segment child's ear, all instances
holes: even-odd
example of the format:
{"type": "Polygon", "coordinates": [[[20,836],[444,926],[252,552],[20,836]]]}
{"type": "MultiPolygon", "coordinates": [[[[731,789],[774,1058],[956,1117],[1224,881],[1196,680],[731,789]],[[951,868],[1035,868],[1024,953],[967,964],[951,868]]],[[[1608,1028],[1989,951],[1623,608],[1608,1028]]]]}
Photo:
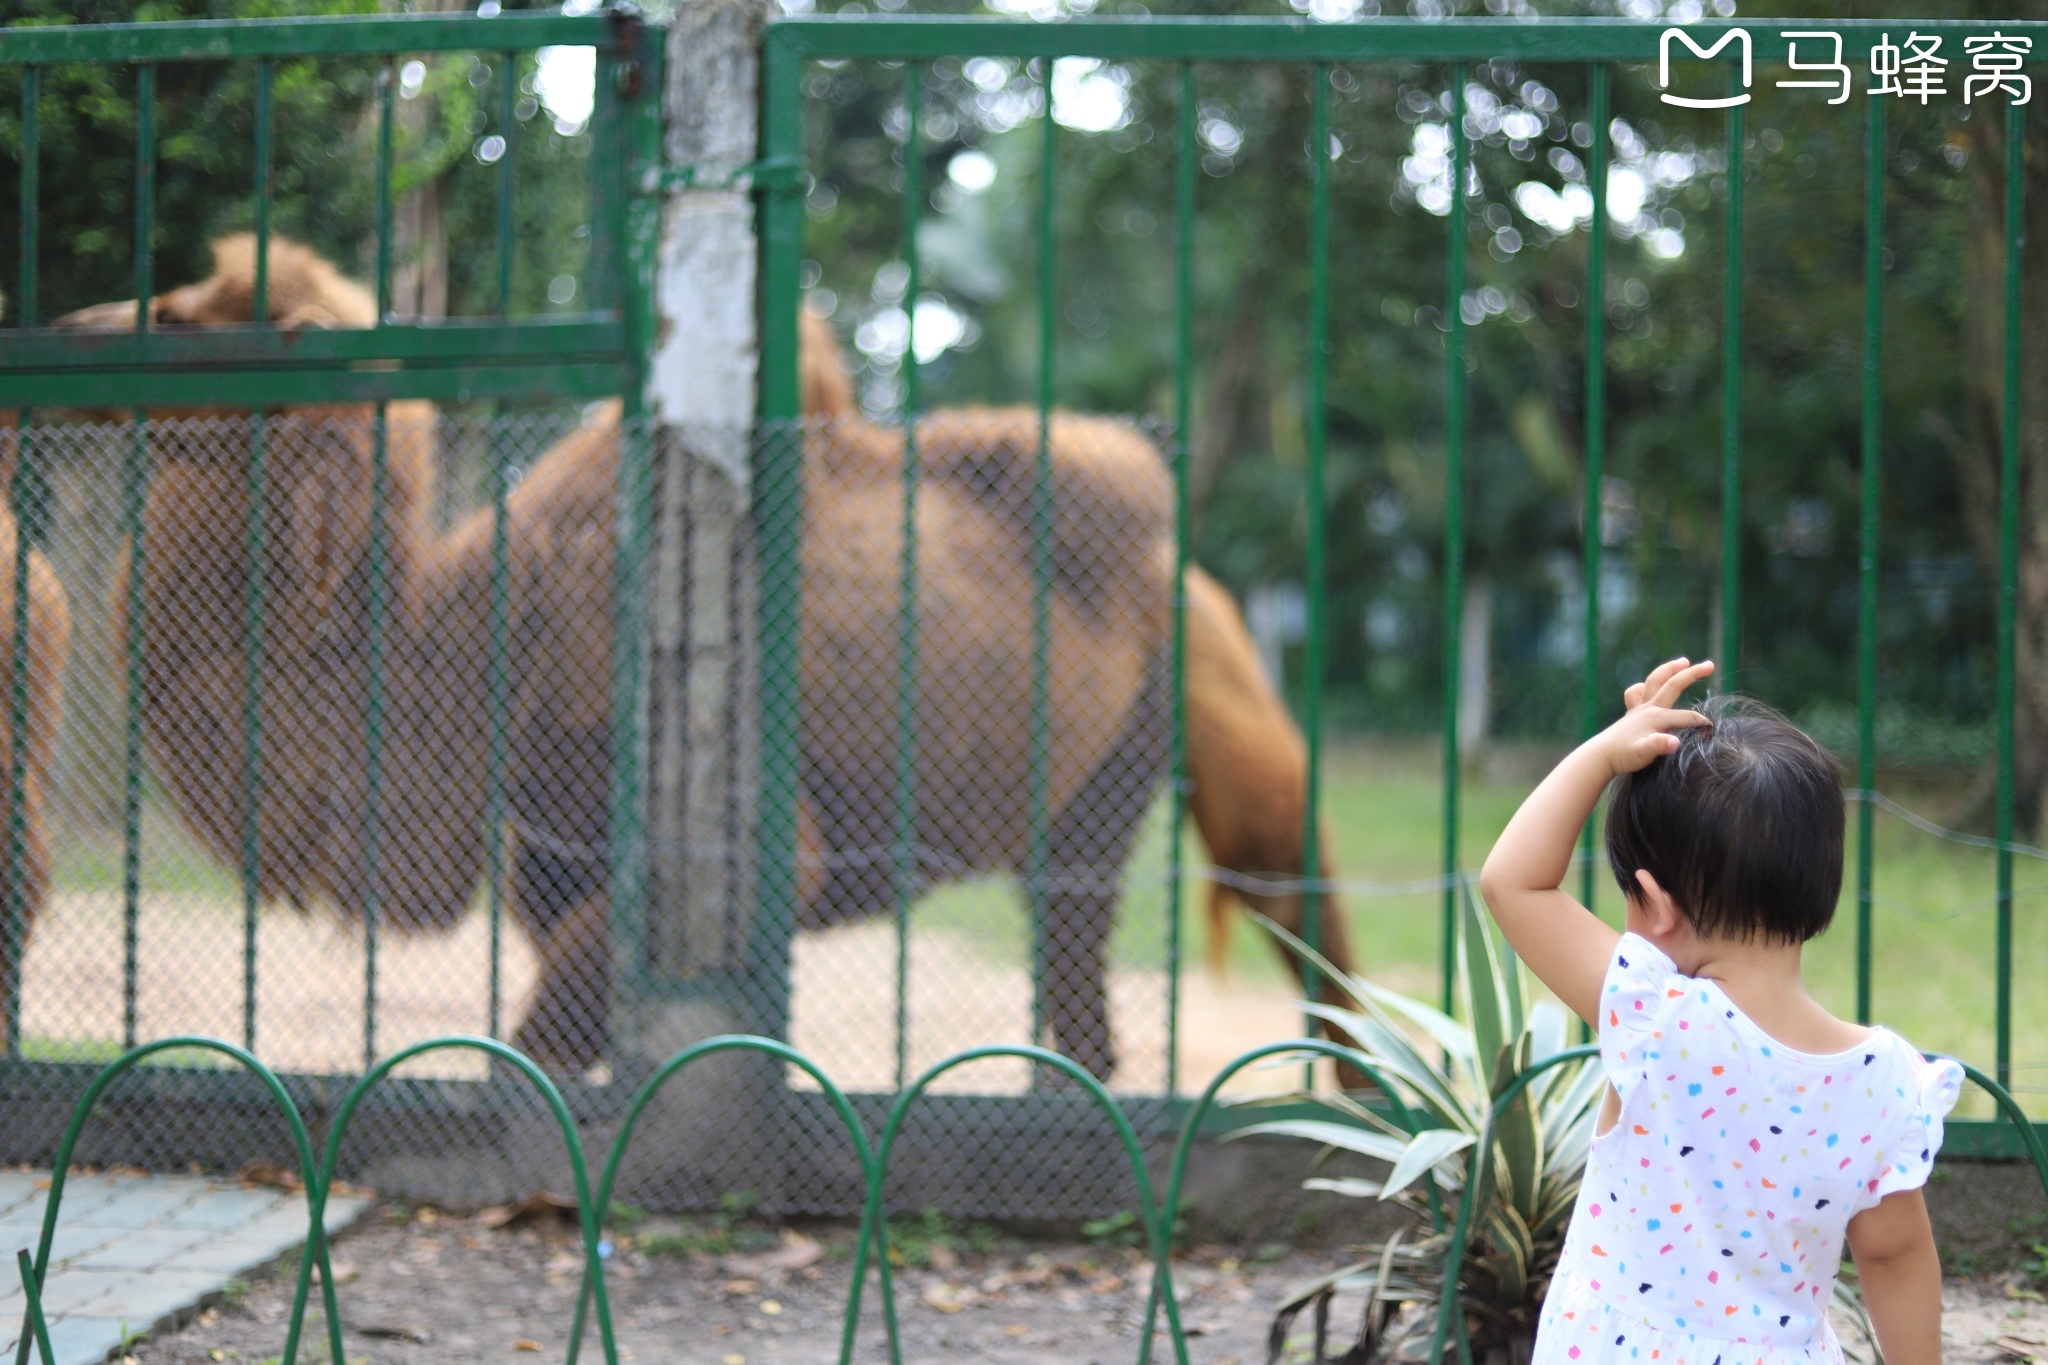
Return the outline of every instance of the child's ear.
{"type": "Polygon", "coordinates": [[[1677,930],[1683,921],[1683,915],[1674,899],[1661,886],[1647,869],[1640,868],[1636,870],[1637,897],[1648,919],[1653,937],[1663,937],[1677,930]]]}

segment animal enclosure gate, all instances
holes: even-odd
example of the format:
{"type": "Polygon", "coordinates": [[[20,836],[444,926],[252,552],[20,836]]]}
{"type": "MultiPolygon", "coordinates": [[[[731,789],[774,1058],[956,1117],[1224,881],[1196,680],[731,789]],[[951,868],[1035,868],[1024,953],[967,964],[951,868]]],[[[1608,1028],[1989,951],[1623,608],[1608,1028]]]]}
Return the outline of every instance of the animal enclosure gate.
{"type": "MultiPolygon", "coordinates": [[[[1495,57],[1585,71],[1589,123],[1607,125],[1613,68],[1659,57],[1661,26],[1597,22],[787,19],[761,34],[759,154],[723,165],[676,160],[693,92],[668,78],[690,49],[628,15],[499,14],[0,31],[0,76],[19,85],[18,282],[0,344],[10,518],[6,607],[6,903],[0,943],[0,1160],[43,1159],[94,1067],[127,1045],[180,1032],[220,1035],[274,1063],[315,1121],[376,1057],[449,1031],[503,1036],[561,1073],[589,1131],[611,1129],[632,1083],[676,1047],[728,1030],[781,1036],[820,1061],[872,1120],[927,1063],[974,1042],[1048,1042],[1111,1082],[1142,1132],[1170,1132],[1201,1019],[1182,1006],[1183,819],[1204,794],[1205,743],[1256,696],[1196,696],[1189,661],[1244,634],[1233,610],[1207,614],[1188,551],[1200,63],[1271,63],[1304,87],[1313,149],[1330,146],[1333,79],[1349,65],[1419,63],[1445,76],[1450,184],[1472,175],[1467,75],[1495,57]],[[1083,417],[1057,410],[1055,179],[1038,181],[1035,404],[944,410],[919,395],[923,94],[939,63],[994,57],[1037,95],[1042,167],[1061,155],[1051,82],[1060,59],[1161,66],[1175,91],[1170,422],[1083,417]],[[893,413],[861,409],[827,329],[804,321],[807,74],[884,62],[903,81],[902,368],[893,413]],[[760,422],[744,433],[661,407],[658,353],[692,314],[661,295],[681,207],[744,191],[758,201],[760,422]],[[39,308],[53,261],[38,129],[86,69],[125,91],[135,135],[131,273],[120,288],[39,308]],[[158,260],[161,148],[222,108],[209,137],[246,136],[245,181],[203,200],[206,221],[249,227],[173,277],[158,260]],[[355,190],[288,155],[309,82],[340,92],[318,153],[359,166],[355,190]],[[460,143],[436,198],[420,189],[432,135],[460,143]],[[590,52],[587,108],[542,77],[590,52]]],[[[1128,1204],[1113,1134],[1077,1095],[1009,1061],[958,1071],[905,1131],[891,1202],[984,1216],[1100,1214],[1128,1204]]],[[[626,1172],[631,1199],[695,1205],[744,1189],[781,1211],[852,1212],[861,1189],[818,1092],[767,1063],[737,1062],[687,1079],[626,1172]]],[[[1332,160],[1302,156],[1311,191],[1305,395],[1306,660],[1301,671],[1299,821],[1285,859],[1213,852],[1221,875],[1336,954],[1322,817],[1332,160]]],[[[505,1076],[408,1068],[360,1124],[343,1168],[388,1192],[477,1199],[523,1193],[557,1176],[543,1112],[505,1076]]],[[[86,1159],[151,1164],[246,1157],[262,1099],[238,1076],[172,1056],[121,1082],[86,1159]]],[[[1457,689],[1463,601],[1467,261],[1446,252],[1442,914],[1445,992],[1460,866],[1457,689]]],[[[2010,1073],[2019,199],[2006,226],[2006,542],[2000,600],[1998,1068],[2010,1073]]],[[[1742,111],[1729,112],[1728,315],[1720,657],[1740,667],[1742,111]]],[[[1607,139],[1589,148],[1584,524],[1602,518],[1607,139]]],[[[1875,789],[1878,267],[1868,298],[1860,789],[1875,789]]],[[[1738,82],[1803,28],[1841,32],[1848,60],[1866,60],[1882,25],[1756,24],[1717,58],[1738,82]]],[[[1584,724],[1602,716],[1599,594],[1586,594],[1584,724]]],[[[1872,873],[1858,865],[1859,1007],[1870,1009],[1872,873]]],[[[1880,260],[1884,201],[1873,190],[1864,226],[1880,260]]],[[[1466,197],[1449,196],[1449,242],[1466,242],[1466,197]]],[[[1584,582],[1601,581],[1601,537],[1588,535],[1584,582]]],[[[1993,26],[1934,24],[1958,45],[1993,26]]]]}

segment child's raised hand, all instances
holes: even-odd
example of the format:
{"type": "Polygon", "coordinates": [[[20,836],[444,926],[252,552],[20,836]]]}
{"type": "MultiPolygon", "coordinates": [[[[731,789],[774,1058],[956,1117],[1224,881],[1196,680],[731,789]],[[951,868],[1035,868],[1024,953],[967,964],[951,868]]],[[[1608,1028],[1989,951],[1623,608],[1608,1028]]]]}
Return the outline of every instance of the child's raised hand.
{"type": "Polygon", "coordinates": [[[1644,681],[1628,687],[1624,694],[1626,714],[1603,734],[1602,748],[1615,775],[1636,771],[1679,747],[1679,739],[1672,731],[1708,724],[1707,719],[1696,711],[1672,709],[1687,689],[1715,671],[1711,660],[1695,664],[1681,657],[1657,666],[1644,681]]]}

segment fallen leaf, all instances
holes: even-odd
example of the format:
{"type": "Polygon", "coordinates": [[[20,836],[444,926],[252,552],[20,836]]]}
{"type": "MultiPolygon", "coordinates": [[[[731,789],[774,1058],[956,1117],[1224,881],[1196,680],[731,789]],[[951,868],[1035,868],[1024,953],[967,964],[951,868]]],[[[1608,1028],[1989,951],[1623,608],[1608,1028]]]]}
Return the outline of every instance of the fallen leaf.
{"type": "MultiPolygon", "coordinates": [[[[356,1266],[350,1262],[336,1260],[331,1262],[335,1286],[350,1284],[358,1278],[359,1272],[356,1266]]],[[[313,1282],[318,1283],[321,1278],[319,1266],[316,1261],[313,1271],[313,1282]]]]}
{"type": "Polygon", "coordinates": [[[257,1159],[245,1163],[237,1173],[237,1180],[246,1188],[273,1188],[297,1193],[304,1188],[300,1171],[275,1160],[257,1159]]]}
{"type": "Polygon", "coordinates": [[[934,1281],[923,1288],[920,1295],[921,1301],[936,1311],[947,1314],[957,1313],[971,1305],[975,1297],[973,1290],[941,1281],[934,1281]]]}
{"type": "Polygon", "coordinates": [[[739,1353],[729,1353],[722,1358],[722,1365],[746,1365],[746,1357],[739,1353]]]}
{"type": "Polygon", "coordinates": [[[933,1243],[928,1250],[927,1257],[930,1265],[933,1269],[943,1272],[951,1272],[959,1267],[959,1258],[954,1249],[943,1243],[933,1243]]]}
{"type": "Polygon", "coordinates": [[[1031,1329],[1029,1325],[1024,1323],[1018,1323],[1005,1326],[1001,1329],[1004,1335],[1015,1338],[1027,1335],[1031,1329]]]}
{"type": "Polygon", "coordinates": [[[722,1263],[728,1271],[741,1276],[758,1277],[771,1271],[796,1271],[812,1266],[824,1257],[824,1249],[817,1240],[786,1228],[782,1233],[780,1245],[773,1251],[756,1255],[728,1257],[722,1263]]]}
{"type": "Polygon", "coordinates": [[[209,1359],[216,1362],[224,1361],[225,1357],[225,1352],[220,1348],[211,1348],[207,1353],[209,1359]]]}
{"type": "Polygon", "coordinates": [[[783,1311],[783,1307],[780,1302],[772,1299],[763,1301],[759,1306],[762,1313],[769,1316],[780,1315],[783,1311]]]}
{"type": "Polygon", "coordinates": [[[489,1207],[478,1212],[476,1223],[487,1230],[530,1221],[548,1221],[575,1217],[578,1207],[573,1198],[542,1190],[534,1193],[516,1205],[489,1207]]]}
{"type": "Polygon", "coordinates": [[[353,1329],[361,1335],[374,1338],[408,1341],[417,1344],[425,1344],[431,1341],[431,1334],[422,1328],[411,1324],[371,1323],[358,1326],[353,1329]]]}
{"type": "Polygon", "coordinates": [[[543,1348],[541,1342],[528,1338],[521,1338],[514,1342],[512,1348],[516,1352],[540,1352],[543,1348]]]}
{"type": "Polygon", "coordinates": [[[2005,1354],[2023,1360],[2032,1360],[2048,1350],[2048,1343],[2014,1336],[2001,1336],[1995,1339],[1995,1346],[2005,1354]]]}
{"type": "Polygon", "coordinates": [[[1098,1294],[1104,1294],[1113,1293],[1123,1288],[1124,1282],[1122,1278],[1114,1274],[1105,1274],[1093,1281],[1088,1286],[1091,1292],[1098,1294]]]}
{"type": "Polygon", "coordinates": [[[721,1285],[722,1291],[729,1295],[747,1295],[755,1292],[759,1286],[757,1280],[746,1278],[736,1278],[724,1281],[721,1285]]]}

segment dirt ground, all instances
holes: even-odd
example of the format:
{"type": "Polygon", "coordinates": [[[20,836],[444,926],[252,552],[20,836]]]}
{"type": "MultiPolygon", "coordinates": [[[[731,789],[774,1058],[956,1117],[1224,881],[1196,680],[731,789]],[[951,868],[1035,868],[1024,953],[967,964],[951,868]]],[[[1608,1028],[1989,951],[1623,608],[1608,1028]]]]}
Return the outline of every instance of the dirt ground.
{"type": "MultiPolygon", "coordinates": [[[[493,1228],[491,1211],[471,1217],[386,1205],[372,1211],[333,1247],[349,1365],[427,1365],[562,1358],[577,1291],[581,1255],[569,1224],[550,1217],[493,1228]]],[[[729,1218],[649,1221],[620,1236],[607,1275],[622,1360],[661,1365],[824,1365],[837,1359],[854,1232],[846,1224],[769,1229],[729,1218]]],[[[925,1221],[904,1225],[898,1244],[908,1263],[896,1273],[905,1362],[980,1361],[1011,1365],[1108,1365],[1135,1360],[1150,1263],[1111,1234],[1093,1241],[1022,1240],[983,1227],[925,1221]]],[[[1264,1365],[1270,1312],[1290,1286],[1356,1257],[1347,1251],[1303,1252],[1277,1244],[1255,1249],[1198,1246],[1176,1261],[1175,1274],[1193,1362],[1202,1365],[1264,1365]]],[[[287,1265],[234,1291],[175,1330],[132,1347],[134,1365],[193,1365],[273,1361],[281,1349],[292,1290],[287,1265]]],[[[2048,1353],[2048,1305],[2019,1277],[1995,1281],[1950,1281],[1945,1290],[1945,1356],[1952,1363],[2004,1358],[1997,1340],[2048,1353]]],[[[855,1360],[886,1361],[884,1325],[869,1295],[855,1360]]],[[[315,1314],[304,1361],[326,1360],[315,1314]]],[[[1296,1333],[1285,1360],[1307,1361],[1305,1328],[1296,1333]]],[[[582,1358],[603,1360],[593,1328],[582,1358]]],[[[1333,1330],[1355,1322],[1340,1300],[1333,1330]]],[[[1162,1336],[1152,1358],[1173,1359],[1162,1336]]]]}
{"type": "MultiPolygon", "coordinates": [[[[365,943],[359,931],[328,916],[267,913],[258,921],[257,1032],[262,1060],[283,1070],[332,1075],[359,1065],[364,1014],[365,943]]],[[[793,948],[791,1041],[851,1092],[895,1089],[896,938],[886,922],[800,935],[793,948]]],[[[138,926],[138,1018],[142,1037],[184,1033],[239,1039],[242,1028],[242,913],[239,905],[200,897],[145,896],[138,926]]],[[[69,1058],[122,1035],[122,920],[118,895],[75,892],[55,896],[38,924],[25,961],[23,1021],[31,1043],[69,1058]]],[[[995,961],[961,933],[920,930],[912,938],[907,1009],[911,1035],[906,1061],[913,1073],[952,1053],[982,1044],[1023,1042],[1029,1038],[1032,987],[1026,967],[995,961]]],[[[488,1029],[489,921],[474,913],[445,936],[390,937],[379,945],[377,1031],[386,1052],[432,1037],[488,1029]]],[[[1228,1061],[1258,1043],[1299,1036],[1303,1026],[1295,989],[1277,976],[1220,978],[1197,963],[1184,968],[1178,1044],[1180,1089],[1198,1092],[1228,1061]]],[[[1164,1087],[1168,984],[1161,970],[1112,969],[1108,982],[1112,1023],[1123,1063],[1112,1084],[1120,1092],[1155,1095],[1164,1087]]],[[[503,1026],[521,1017],[537,983],[537,960],[522,934],[507,932],[502,943],[503,1026]]],[[[935,1091],[1020,1094],[1030,1086],[1026,1064],[996,1060],[942,1078],[935,1091]]],[[[473,1054],[443,1053],[408,1068],[407,1075],[479,1079],[486,1064],[473,1054]]],[[[1256,1070],[1242,1073],[1226,1088],[1234,1094],[1292,1088],[1293,1076],[1256,1070]]],[[[1425,984],[1386,977],[1397,988],[1425,984]]]]}

